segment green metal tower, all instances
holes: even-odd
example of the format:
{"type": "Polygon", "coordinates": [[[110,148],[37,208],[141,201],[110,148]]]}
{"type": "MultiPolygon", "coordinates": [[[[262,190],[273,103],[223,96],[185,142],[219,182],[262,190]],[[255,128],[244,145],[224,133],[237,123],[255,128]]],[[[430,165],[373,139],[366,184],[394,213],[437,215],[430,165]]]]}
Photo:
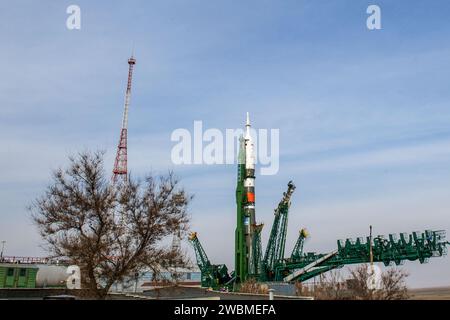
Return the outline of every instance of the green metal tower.
{"type": "MultiPolygon", "coordinates": [[[[287,191],[283,194],[283,198],[274,212],[274,220],[263,260],[263,267],[264,271],[260,278],[265,281],[266,273],[272,273],[275,267],[276,263],[284,258],[285,246],[288,221],[288,215],[291,197],[295,189],[295,185],[290,180],[287,191]]],[[[271,275],[267,276],[271,278],[271,275]]]]}
{"type": "Polygon", "coordinates": [[[215,289],[219,289],[220,287],[224,287],[228,285],[232,277],[229,276],[227,267],[223,264],[217,265],[213,265],[208,258],[197,236],[197,232],[192,232],[189,237],[189,241],[193,244],[194,249],[198,266],[201,272],[201,283],[202,287],[209,287],[215,289]]]}

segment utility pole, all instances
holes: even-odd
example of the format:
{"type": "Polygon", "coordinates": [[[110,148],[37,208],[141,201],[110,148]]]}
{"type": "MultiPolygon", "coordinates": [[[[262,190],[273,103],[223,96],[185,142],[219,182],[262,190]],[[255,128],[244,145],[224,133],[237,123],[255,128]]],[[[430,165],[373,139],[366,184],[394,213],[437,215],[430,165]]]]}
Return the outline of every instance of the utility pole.
{"type": "Polygon", "coordinates": [[[370,225],[370,232],[369,236],[370,242],[370,253],[369,251],[370,257],[370,263],[372,270],[373,273],[373,253],[372,236],[372,225],[370,225]]]}
{"type": "Polygon", "coordinates": [[[2,248],[0,254],[0,261],[4,260],[3,259],[4,247],[6,242],[4,239],[2,242],[1,240],[2,246],[2,248]]]}
{"type": "Polygon", "coordinates": [[[137,293],[138,286],[139,276],[139,272],[136,272],[135,275],[135,282],[134,293],[137,293]]]}
{"type": "Polygon", "coordinates": [[[374,271],[373,256],[373,252],[372,235],[372,225],[370,225],[370,259],[371,275],[370,273],[372,284],[372,288],[375,288],[375,280],[374,271]]]}

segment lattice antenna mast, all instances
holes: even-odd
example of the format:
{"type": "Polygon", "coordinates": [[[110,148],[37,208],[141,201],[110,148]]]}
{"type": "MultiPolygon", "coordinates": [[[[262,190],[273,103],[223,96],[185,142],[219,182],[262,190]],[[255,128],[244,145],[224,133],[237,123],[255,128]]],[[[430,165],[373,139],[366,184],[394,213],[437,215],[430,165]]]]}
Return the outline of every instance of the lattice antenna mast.
{"type": "Polygon", "coordinates": [[[120,180],[126,183],[128,178],[127,161],[127,139],[128,117],[129,108],[131,96],[132,78],[134,66],[136,62],[133,53],[128,61],[129,67],[127,88],[126,90],[124,110],[122,122],[122,125],[119,142],[113,170],[113,175],[112,179],[113,183],[115,183],[120,180]]]}

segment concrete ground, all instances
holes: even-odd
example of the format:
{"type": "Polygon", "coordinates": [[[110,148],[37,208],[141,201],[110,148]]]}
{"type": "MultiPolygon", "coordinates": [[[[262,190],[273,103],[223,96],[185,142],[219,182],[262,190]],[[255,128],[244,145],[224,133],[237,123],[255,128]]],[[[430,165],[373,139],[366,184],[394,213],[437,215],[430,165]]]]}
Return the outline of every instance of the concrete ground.
{"type": "MultiPolygon", "coordinates": [[[[209,291],[203,288],[195,287],[186,287],[181,286],[177,287],[171,287],[159,288],[142,293],[130,294],[110,294],[107,299],[135,299],[139,300],[144,299],[190,299],[213,300],[219,299],[222,300],[239,300],[243,299],[250,300],[267,300],[269,295],[259,295],[234,293],[214,292],[209,291]]],[[[77,290],[73,291],[65,289],[0,289],[0,300],[6,299],[8,300],[12,299],[41,300],[46,296],[53,295],[76,295],[78,299],[89,299],[82,294],[82,290],[77,290]]],[[[450,286],[448,287],[425,288],[417,289],[409,289],[410,300],[450,300],[450,286]]],[[[306,297],[297,297],[279,296],[275,295],[275,300],[286,300],[309,299],[306,297]]]]}
{"type": "MultiPolygon", "coordinates": [[[[173,286],[171,287],[156,288],[136,295],[156,299],[189,299],[214,300],[218,299],[223,300],[269,300],[269,295],[236,293],[227,292],[211,291],[204,288],[184,286],[173,286]]],[[[301,297],[278,295],[274,295],[275,300],[310,300],[312,297],[301,297]]]]}

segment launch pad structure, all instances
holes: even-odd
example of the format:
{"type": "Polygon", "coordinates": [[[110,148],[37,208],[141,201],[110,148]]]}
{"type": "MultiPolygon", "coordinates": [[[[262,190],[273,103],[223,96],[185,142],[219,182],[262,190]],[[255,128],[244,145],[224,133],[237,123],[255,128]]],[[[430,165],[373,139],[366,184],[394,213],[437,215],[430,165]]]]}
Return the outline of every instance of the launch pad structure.
{"type": "MultiPolygon", "coordinates": [[[[189,237],[194,249],[198,266],[201,272],[201,286],[217,289],[225,288],[237,290],[240,284],[250,279],[262,282],[285,282],[304,281],[345,265],[374,262],[381,262],[387,265],[394,264],[398,265],[406,260],[424,263],[433,257],[440,257],[446,254],[449,242],[445,241],[445,231],[436,231],[428,230],[406,234],[383,236],[359,238],[355,241],[349,239],[337,242],[337,249],[327,253],[304,252],[304,244],[309,235],[306,229],[301,229],[293,250],[289,257],[285,258],[285,249],[288,221],[288,216],[292,195],[296,188],[292,180],[288,184],[287,189],[274,212],[274,218],[268,242],[263,256],[261,235],[264,225],[256,222],[255,203],[255,150],[252,137],[250,133],[251,126],[249,114],[247,113],[245,131],[239,140],[239,147],[236,194],[235,258],[234,271],[230,273],[225,264],[211,264],[198,238],[197,233],[193,232],[189,237]]],[[[127,183],[128,173],[127,156],[128,115],[130,104],[133,72],[136,61],[133,53],[128,60],[128,77],[120,136],[113,170],[112,183],[127,183]]]]}
{"type": "Polygon", "coordinates": [[[306,229],[301,229],[293,250],[289,257],[285,258],[285,249],[288,221],[288,215],[291,202],[291,197],[296,188],[293,182],[289,181],[286,191],[274,212],[274,218],[269,238],[264,255],[262,255],[261,233],[264,225],[256,223],[255,206],[255,161],[253,141],[250,132],[251,125],[248,112],[247,114],[245,133],[240,137],[239,144],[236,196],[236,204],[235,257],[234,271],[230,273],[224,264],[212,264],[200,242],[196,232],[190,234],[189,239],[194,249],[198,266],[201,272],[201,283],[203,287],[218,289],[238,290],[241,283],[251,279],[261,282],[282,282],[287,283],[302,282],[337,268],[341,268],[346,265],[379,262],[385,265],[399,265],[406,261],[418,261],[422,264],[427,262],[431,258],[444,256],[447,252],[447,247],[450,243],[445,240],[445,230],[426,230],[422,232],[402,233],[398,237],[394,234],[381,236],[352,239],[338,240],[336,249],[327,253],[304,252],[304,244],[309,235],[306,229]]]}

